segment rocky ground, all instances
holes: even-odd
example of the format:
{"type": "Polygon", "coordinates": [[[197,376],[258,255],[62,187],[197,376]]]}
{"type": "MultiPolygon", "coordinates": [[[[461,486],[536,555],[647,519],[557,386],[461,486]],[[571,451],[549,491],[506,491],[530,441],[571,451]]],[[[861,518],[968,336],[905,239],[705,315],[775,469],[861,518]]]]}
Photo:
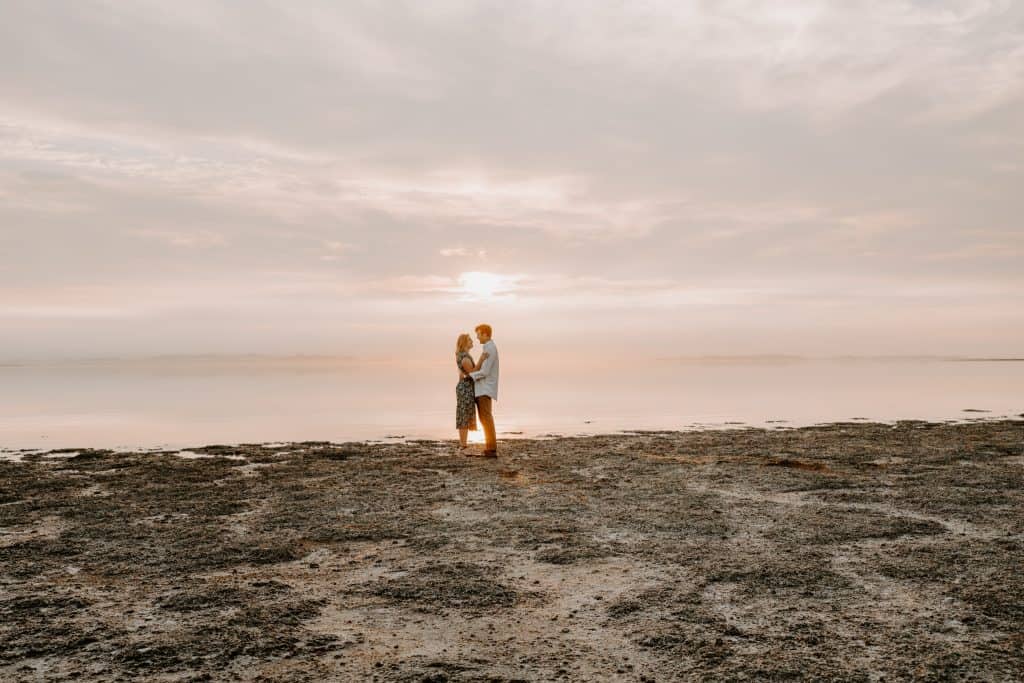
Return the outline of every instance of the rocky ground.
{"type": "Polygon", "coordinates": [[[499,461],[455,456],[447,442],[209,446],[189,453],[25,452],[0,462],[0,680],[310,681],[583,680],[1011,680],[1024,678],[1024,421],[956,423],[840,424],[794,429],[650,433],[503,442],[499,461]]]}

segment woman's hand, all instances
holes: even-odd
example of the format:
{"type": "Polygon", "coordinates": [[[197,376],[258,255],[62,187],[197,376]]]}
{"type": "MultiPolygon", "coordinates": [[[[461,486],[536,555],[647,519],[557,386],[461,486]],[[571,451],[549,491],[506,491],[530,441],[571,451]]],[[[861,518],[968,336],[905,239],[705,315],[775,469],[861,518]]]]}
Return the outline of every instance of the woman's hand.
{"type": "Polygon", "coordinates": [[[484,352],[480,357],[479,361],[482,362],[485,360],[489,357],[489,353],[488,352],[484,352]]]}

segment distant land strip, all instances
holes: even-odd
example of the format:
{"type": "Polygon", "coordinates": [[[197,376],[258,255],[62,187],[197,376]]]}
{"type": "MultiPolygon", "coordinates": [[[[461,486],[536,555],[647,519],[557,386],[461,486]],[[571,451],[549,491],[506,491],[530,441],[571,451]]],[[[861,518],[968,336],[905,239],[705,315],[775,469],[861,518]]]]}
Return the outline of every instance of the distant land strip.
{"type": "Polygon", "coordinates": [[[823,356],[810,356],[783,354],[763,354],[759,355],[700,355],[660,357],[655,360],[669,362],[709,362],[718,363],[729,362],[784,363],[815,361],[843,361],[908,362],[1024,362],[1024,357],[979,357],[924,355],[849,355],[823,356]]]}

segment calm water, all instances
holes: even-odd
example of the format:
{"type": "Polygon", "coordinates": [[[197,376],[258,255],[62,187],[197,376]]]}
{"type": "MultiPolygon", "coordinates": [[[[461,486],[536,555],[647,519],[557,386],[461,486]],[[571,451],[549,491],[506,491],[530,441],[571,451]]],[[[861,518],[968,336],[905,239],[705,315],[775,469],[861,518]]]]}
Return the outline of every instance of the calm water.
{"type": "MultiPolygon", "coordinates": [[[[186,447],[213,443],[454,437],[454,373],[446,363],[420,368],[332,359],[263,359],[192,359],[0,367],[0,448],[115,447],[186,447]]],[[[958,419],[1011,416],[1024,412],[1024,363],[926,360],[793,360],[657,361],[631,365],[626,371],[616,362],[597,370],[585,367],[548,369],[519,367],[508,353],[502,357],[501,395],[496,410],[499,433],[509,436],[571,435],[634,429],[684,429],[708,426],[791,426],[856,418],[889,421],[897,419],[958,419]]]]}

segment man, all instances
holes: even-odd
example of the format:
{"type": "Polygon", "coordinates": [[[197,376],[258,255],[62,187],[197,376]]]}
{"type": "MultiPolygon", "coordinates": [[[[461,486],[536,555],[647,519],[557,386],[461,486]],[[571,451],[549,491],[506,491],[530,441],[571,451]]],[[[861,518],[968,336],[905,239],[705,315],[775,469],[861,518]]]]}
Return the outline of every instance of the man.
{"type": "Polygon", "coordinates": [[[499,372],[499,361],[497,348],[492,339],[492,327],[487,324],[480,324],[475,328],[476,336],[482,347],[482,351],[488,354],[479,371],[469,373],[474,381],[475,398],[479,417],[485,436],[485,448],[482,454],[485,457],[496,458],[497,454],[495,429],[493,415],[493,402],[497,400],[499,372]]]}

